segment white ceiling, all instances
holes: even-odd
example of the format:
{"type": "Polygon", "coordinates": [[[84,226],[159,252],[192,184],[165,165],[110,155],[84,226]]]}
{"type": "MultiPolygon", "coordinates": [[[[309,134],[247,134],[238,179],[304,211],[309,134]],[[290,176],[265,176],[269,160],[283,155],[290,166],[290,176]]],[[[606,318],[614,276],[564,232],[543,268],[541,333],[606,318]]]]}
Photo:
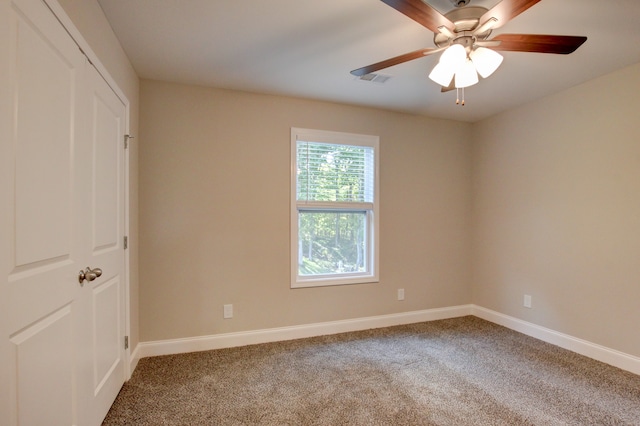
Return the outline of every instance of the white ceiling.
{"type": "MultiPolygon", "coordinates": [[[[359,81],[350,74],[351,70],[418,49],[433,46],[433,33],[379,0],[98,0],[138,74],[142,78],[348,103],[443,118],[473,122],[626,66],[640,62],[640,0],[543,0],[491,34],[514,33],[580,35],[589,37],[587,42],[571,55],[505,52],[503,65],[489,78],[466,90],[466,107],[455,106],[455,91],[444,93],[427,76],[437,61],[437,54],[378,71],[393,77],[383,84],[359,81]]],[[[449,0],[425,0],[443,13],[453,8],[449,0]]],[[[499,0],[472,0],[471,5],[493,7],[499,0]]]]}

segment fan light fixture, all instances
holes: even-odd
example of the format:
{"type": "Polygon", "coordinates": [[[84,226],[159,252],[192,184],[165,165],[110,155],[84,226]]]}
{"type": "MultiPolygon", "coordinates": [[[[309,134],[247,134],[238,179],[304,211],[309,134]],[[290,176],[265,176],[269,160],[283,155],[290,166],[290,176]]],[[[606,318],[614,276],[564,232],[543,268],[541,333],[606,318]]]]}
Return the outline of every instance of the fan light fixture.
{"type": "MultiPolygon", "coordinates": [[[[503,56],[496,52],[490,49],[482,47],[471,48],[467,49],[462,45],[457,43],[448,47],[442,54],[438,63],[430,73],[429,78],[441,86],[448,88],[453,79],[455,89],[463,89],[479,82],[478,74],[484,78],[488,77],[495,72],[503,60],[503,56]]],[[[461,103],[464,105],[464,95],[461,103]]],[[[459,100],[455,103],[460,103],[459,100]]]]}
{"type": "Polygon", "coordinates": [[[473,85],[478,83],[478,74],[475,67],[473,62],[469,59],[466,59],[464,63],[459,67],[455,73],[455,88],[465,88],[473,85]]]}
{"type": "Polygon", "coordinates": [[[501,64],[503,60],[503,56],[496,52],[490,49],[482,47],[478,47],[469,54],[469,57],[473,62],[478,73],[484,78],[486,78],[493,74],[501,64]]]}

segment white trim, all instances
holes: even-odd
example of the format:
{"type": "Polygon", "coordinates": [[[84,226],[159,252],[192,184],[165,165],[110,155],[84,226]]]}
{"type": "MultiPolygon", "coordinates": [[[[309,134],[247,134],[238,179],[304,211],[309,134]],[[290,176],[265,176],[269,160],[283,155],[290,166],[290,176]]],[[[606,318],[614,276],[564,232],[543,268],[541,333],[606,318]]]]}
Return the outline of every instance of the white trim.
{"type": "Polygon", "coordinates": [[[635,374],[640,375],[640,358],[612,349],[581,339],[546,328],[529,322],[478,306],[472,304],[471,314],[483,319],[503,326],[513,330],[552,344],[630,372],[635,374]]]}
{"type": "Polygon", "coordinates": [[[141,358],[140,353],[140,344],[138,344],[132,352],[131,350],[131,354],[129,357],[129,364],[128,362],[129,373],[130,373],[127,379],[128,381],[131,377],[131,375],[137,366],[137,365],[141,358]]]}
{"type": "Polygon", "coordinates": [[[379,214],[379,188],[380,136],[299,128],[291,127],[290,152],[290,255],[291,261],[290,270],[291,278],[290,285],[291,289],[354,284],[366,284],[379,282],[379,253],[378,240],[380,219],[379,214]],[[330,144],[359,146],[373,149],[373,202],[344,203],[297,201],[297,145],[299,141],[313,142],[330,144]],[[367,226],[365,239],[367,248],[367,271],[356,273],[334,274],[308,276],[302,276],[298,274],[299,249],[298,244],[298,220],[300,211],[311,211],[315,210],[338,211],[343,210],[347,212],[365,211],[367,216],[367,226]]]}
{"type": "Polygon", "coordinates": [[[129,102],[126,96],[109,73],[107,69],[95,53],[62,7],[57,0],[43,0],[44,2],[64,28],[90,61],[99,73],[125,105],[128,106],[129,102]]]}
{"type": "Polygon", "coordinates": [[[268,329],[177,339],[158,341],[142,342],[136,347],[135,354],[142,358],[153,356],[174,354],[217,349],[311,337],[400,325],[458,317],[470,315],[472,311],[472,305],[462,305],[445,308],[440,308],[361,318],[268,329]]]}
{"type": "Polygon", "coordinates": [[[132,373],[141,358],[154,356],[184,353],[225,348],[334,334],[459,317],[468,315],[472,315],[538,339],[630,372],[640,375],[640,358],[571,336],[475,305],[470,304],[457,306],[353,319],[284,327],[169,340],[142,342],[137,345],[131,356],[131,369],[132,373]]]}
{"type": "MultiPolygon", "coordinates": [[[[124,250],[125,261],[124,270],[125,306],[125,326],[124,335],[129,337],[130,347],[124,351],[128,361],[125,364],[125,381],[129,380],[133,371],[131,366],[134,361],[131,352],[131,284],[130,280],[131,276],[131,249],[132,243],[130,228],[130,160],[131,141],[128,141],[128,148],[124,148],[124,139],[121,141],[124,151],[124,207],[125,211],[124,224],[124,235],[127,239],[127,246],[124,250]]],[[[130,105],[127,101],[125,105],[125,135],[131,135],[130,118],[130,105]]],[[[136,365],[138,360],[134,360],[136,365]]]]}

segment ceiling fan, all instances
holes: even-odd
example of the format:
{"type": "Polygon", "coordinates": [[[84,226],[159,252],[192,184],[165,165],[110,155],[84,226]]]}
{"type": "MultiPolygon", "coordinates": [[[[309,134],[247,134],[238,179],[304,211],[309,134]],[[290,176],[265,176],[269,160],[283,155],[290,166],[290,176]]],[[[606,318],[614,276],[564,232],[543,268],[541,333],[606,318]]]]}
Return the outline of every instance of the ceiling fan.
{"type": "Polygon", "coordinates": [[[443,92],[455,89],[463,89],[462,104],[464,106],[464,88],[478,83],[478,74],[484,78],[488,77],[499,67],[503,58],[497,51],[507,51],[564,54],[571,54],[586,41],[588,37],[580,36],[528,34],[502,34],[490,39],[491,31],[502,26],[540,1],[541,0],[502,0],[490,10],[477,6],[468,6],[471,0],[450,0],[456,8],[443,15],[423,0],[380,0],[433,32],[435,48],[421,49],[353,70],[351,74],[359,77],[386,68],[443,51],[438,63],[428,77],[442,86],[443,92]]]}

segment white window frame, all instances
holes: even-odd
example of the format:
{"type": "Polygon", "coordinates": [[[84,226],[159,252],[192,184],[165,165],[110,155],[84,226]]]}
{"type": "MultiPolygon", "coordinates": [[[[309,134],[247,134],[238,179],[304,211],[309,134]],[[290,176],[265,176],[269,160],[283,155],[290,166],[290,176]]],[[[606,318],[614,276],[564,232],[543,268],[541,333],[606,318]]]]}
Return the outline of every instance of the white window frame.
{"type": "Polygon", "coordinates": [[[378,245],[379,227],[379,137],[377,136],[298,128],[291,128],[291,163],[290,192],[291,208],[290,212],[291,240],[290,246],[291,260],[291,288],[298,288],[369,283],[379,282],[379,249],[378,245]],[[298,141],[316,142],[334,144],[372,147],[374,154],[374,174],[373,203],[358,203],[320,202],[297,201],[297,145],[298,141]],[[298,275],[298,215],[299,211],[322,211],[333,212],[337,211],[354,212],[366,211],[366,219],[367,223],[366,238],[367,271],[356,273],[334,274],[307,276],[298,275]]]}

